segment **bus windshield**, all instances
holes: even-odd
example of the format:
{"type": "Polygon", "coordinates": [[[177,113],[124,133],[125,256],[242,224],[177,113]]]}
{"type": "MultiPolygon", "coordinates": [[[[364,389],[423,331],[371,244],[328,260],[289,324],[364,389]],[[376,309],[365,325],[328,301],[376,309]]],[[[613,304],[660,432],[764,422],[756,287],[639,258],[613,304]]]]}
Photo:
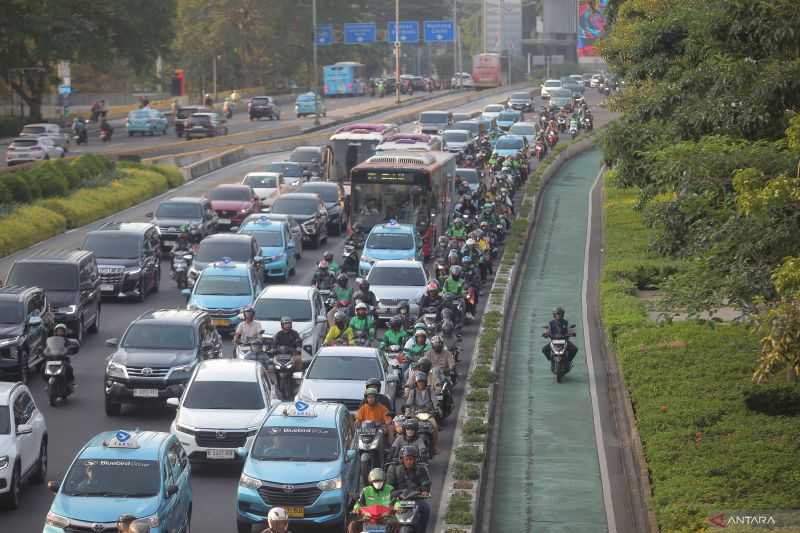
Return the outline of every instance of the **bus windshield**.
{"type": "Polygon", "coordinates": [[[380,223],[393,219],[400,223],[416,225],[421,219],[425,219],[423,206],[426,193],[421,186],[400,184],[370,183],[370,184],[353,184],[353,202],[352,209],[353,223],[359,225],[362,229],[367,230],[380,223]]]}

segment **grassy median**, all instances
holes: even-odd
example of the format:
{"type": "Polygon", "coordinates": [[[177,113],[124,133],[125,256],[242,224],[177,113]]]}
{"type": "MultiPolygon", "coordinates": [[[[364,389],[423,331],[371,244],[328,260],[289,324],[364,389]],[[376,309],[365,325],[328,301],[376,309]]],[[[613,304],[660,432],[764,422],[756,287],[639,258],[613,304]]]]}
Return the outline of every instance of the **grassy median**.
{"type": "MultiPolygon", "coordinates": [[[[637,190],[616,188],[606,180],[605,217],[605,263],[601,293],[605,329],[615,349],[632,401],[651,477],[652,503],[662,533],[687,533],[707,530],[709,517],[723,510],[780,510],[800,508],[800,433],[797,416],[772,416],[749,410],[744,400],[756,391],[763,395],[765,386],[756,387],[750,380],[758,355],[758,339],[746,326],[692,321],[660,325],[648,320],[645,308],[636,295],[640,288],[657,288],[662,278],[681,268],[681,262],[648,253],[649,230],[634,207],[638,198],[637,190]]],[[[779,391],[780,383],[768,386],[779,391]]]]}

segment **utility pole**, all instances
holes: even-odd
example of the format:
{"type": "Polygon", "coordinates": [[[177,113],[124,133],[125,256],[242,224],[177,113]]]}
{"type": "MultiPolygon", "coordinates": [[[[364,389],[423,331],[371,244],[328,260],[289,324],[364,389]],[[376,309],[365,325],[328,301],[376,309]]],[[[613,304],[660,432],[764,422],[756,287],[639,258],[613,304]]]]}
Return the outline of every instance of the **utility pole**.
{"type": "Polygon", "coordinates": [[[214,54],[212,60],[212,75],[213,83],[212,81],[213,89],[213,93],[212,100],[216,101],[217,95],[217,56],[218,55],[214,54]]]}
{"type": "Polygon", "coordinates": [[[453,57],[454,79],[457,75],[457,81],[459,88],[461,85],[461,74],[458,68],[458,36],[457,13],[457,0],[453,0],[453,20],[455,36],[454,35],[453,50],[453,57]]]}
{"type": "MultiPolygon", "coordinates": [[[[312,75],[313,83],[313,92],[321,99],[322,95],[317,93],[319,88],[318,69],[317,40],[318,38],[317,33],[317,5],[316,0],[312,0],[312,9],[313,29],[312,33],[313,37],[313,77],[312,75]]],[[[315,120],[314,125],[320,125],[319,114],[319,105],[315,105],[315,120]]]]}
{"type": "Polygon", "coordinates": [[[482,52],[485,53],[487,52],[487,17],[488,13],[487,0],[482,0],[482,52]]]}
{"type": "Polygon", "coordinates": [[[401,47],[399,34],[400,32],[400,15],[399,0],[395,0],[395,70],[396,92],[396,103],[399,104],[401,99],[400,98],[400,59],[401,47]]]}

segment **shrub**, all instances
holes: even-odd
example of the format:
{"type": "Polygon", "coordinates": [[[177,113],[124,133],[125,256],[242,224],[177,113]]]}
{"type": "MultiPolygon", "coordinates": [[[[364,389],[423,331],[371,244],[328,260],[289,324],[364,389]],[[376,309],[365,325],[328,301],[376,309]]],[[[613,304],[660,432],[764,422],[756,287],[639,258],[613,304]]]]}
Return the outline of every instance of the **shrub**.
{"type": "Polygon", "coordinates": [[[477,464],[469,463],[456,462],[454,466],[454,478],[460,480],[477,480],[480,476],[480,468],[477,464]]]}
{"type": "Polygon", "coordinates": [[[463,430],[465,434],[479,435],[483,435],[487,433],[488,427],[486,423],[479,419],[471,418],[464,423],[463,430]]]}
{"type": "Polygon", "coordinates": [[[482,462],[484,458],[484,454],[483,450],[479,447],[475,446],[460,446],[455,450],[456,458],[461,461],[468,462],[477,463],[482,462]]]}
{"type": "Polygon", "coordinates": [[[482,389],[473,389],[466,397],[467,402],[488,402],[489,398],[489,392],[484,388],[482,389]]]}
{"type": "Polygon", "coordinates": [[[464,492],[456,492],[451,497],[447,507],[446,522],[454,524],[471,525],[474,519],[471,506],[471,498],[469,494],[464,492]]]}
{"type": "Polygon", "coordinates": [[[7,255],[23,248],[30,246],[66,230],[66,221],[64,217],[57,213],[36,205],[21,206],[6,216],[0,217],[0,255],[7,255]]]}
{"type": "Polygon", "coordinates": [[[0,206],[5,205],[11,204],[13,201],[13,196],[11,192],[7,186],[0,180],[0,206]]]}
{"type": "Polygon", "coordinates": [[[11,194],[14,202],[19,203],[29,203],[35,198],[31,187],[28,181],[28,177],[25,172],[12,172],[0,176],[0,184],[3,184],[11,194]]]}
{"type": "Polygon", "coordinates": [[[795,385],[767,386],[763,385],[759,385],[751,390],[744,391],[743,395],[745,404],[749,410],[772,416],[796,416],[800,415],[800,388],[795,385]]]}
{"type": "Polygon", "coordinates": [[[174,188],[184,183],[183,176],[178,168],[174,166],[160,165],[150,165],[145,167],[149,170],[157,172],[166,178],[170,188],[174,188]]]}
{"type": "Polygon", "coordinates": [[[44,165],[35,168],[26,173],[30,184],[34,184],[40,192],[40,196],[44,198],[66,195],[69,191],[69,183],[64,175],[51,165],[45,166],[44,165]]]}

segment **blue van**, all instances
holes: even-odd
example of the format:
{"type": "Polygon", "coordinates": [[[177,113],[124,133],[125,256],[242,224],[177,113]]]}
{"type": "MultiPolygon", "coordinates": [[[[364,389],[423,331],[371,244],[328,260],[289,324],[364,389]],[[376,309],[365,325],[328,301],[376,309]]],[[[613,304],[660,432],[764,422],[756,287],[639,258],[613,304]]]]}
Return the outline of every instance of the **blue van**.
{"type": "Polygon", "coordinates": [[[268,216],[256,216],[245,221],[237,233],[252,235],[256,238],[259,247],[264,281],[275,279],[282,281],[287,281],[290,275],[294,275],[297,261],[295,250],[295,245],[287,222],[269,220],[268,216]]]}
{"type": "Polygon", "coordinates": [[[250,533],[253,525],[263,525],[270,508],[280,506],[287,510],[291,526],[335,526],[339,532],[345,528],[347,514],[358,496],[360,463],[357,453],[357,435],[353,420],[345,406],[337,403],[321,403],[298,401],[282,403],[273,408],[263,423],[250,449],[240,448],[237,453],[246,457],[237,490],[237,533],[250,533]]]}
{"type": "Polygon", "coordinates": [[[420,260],[422,241],[418,238],[415,226],[408,224],[400,224],[393,220],[386,223],[374,226],[370,232],[364,246],[359,265],[359,272],[361,276],[367,276],[374,262],[378,260],[420,260]]]}
{"type": "Polygon", "coordinates": [[[87,442],[70,465],[63,482],[50,481],[47,487],[56,494],[46,519],[43,533],[63,533],[77,531],[115,532],[117,520],[121,515],[130,514],[148,526],[151,533],[189,531],[192,511],[191,469],[188,457],[177,438],[169,433],[148,431],[120,431],[102,432],[87,442]]]}
{"type": "Polygon", "coordinates": [[[260,277],[252,267],[246,264],[232,262],[228,257],[222,261],[207,266],[200,274],[192,289],[184,289],[180,292],[188,298],[187,309],[206,311],[211,317],[212,324],[220,331],[235,331],[237,325],[243,318],[240,313],[255,301],[262,287],[260,277]]]}
{"type": "Polygon", "coordinates": [[[296,97],[295,110],[297,118],[305,116],[316,115],[318,112],[320,116],[325,117],[326,115],[326,110],[324,104],[319,96],[313,92],[309,92],[307,93],[300,94],[296,97]]]}

